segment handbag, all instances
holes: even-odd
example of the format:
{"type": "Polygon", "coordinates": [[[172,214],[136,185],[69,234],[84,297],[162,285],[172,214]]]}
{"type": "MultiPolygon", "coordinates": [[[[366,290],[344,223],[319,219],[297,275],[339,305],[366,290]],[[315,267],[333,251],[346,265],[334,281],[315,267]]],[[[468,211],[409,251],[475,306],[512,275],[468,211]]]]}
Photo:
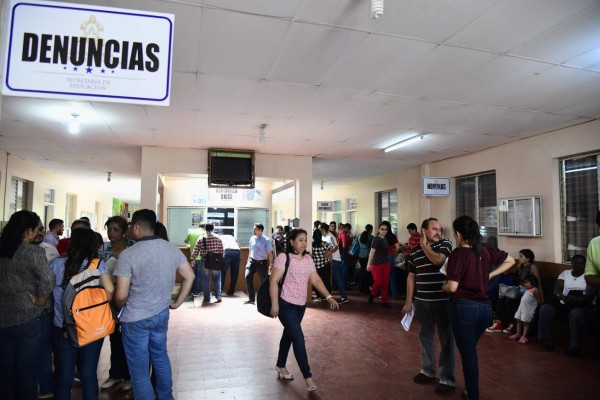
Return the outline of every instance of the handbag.
{"type": "MultiPolygon", "coordinates": [[[[267,276],[263,281],[260,286],[257,292],[256,297],[257,310],[261,314],[271,318],[270,312],[272,304],[269,290],[270,282],[270,276],[267,276]]],[[[288,271],[290,261],[288,253],[285,253],[286,257],[285,270],[283,276],[278,284],[279,292],[278,297],[280,297],[283,284],[288,271]]]]}
{"type": "MultiPolygon", "coordinates": [[[[218,270],[220,271],[223,264],[223,254],[221,253],[211,252],[207,251],[204,257],[205,262],[204,265],[205,268],[211,270],[218,270]]],[[[206,239],[204,236],[203,241],[203,245],[206,250],[206,239]]]]}
{"type": "Polygon", "coordinates": [[[405,270],[406,268],[406,258],[405,254],[401,252],[402,253],[399,253],[395,259],[395,267],[398,268],[405,270]]]}
{"type": "Polygon", "coordinates": [[[499,286],[499,298],[501,298],[505,297],[511,299],[516,299],[520,297],[519,292],[519,287],[515,286],[505,285],[507,284],[500,283],[499,286]]]}
{"type": "Polygon", "coordinates": [[[356,258],[358,258],[360,253],[360,245],[358,235],[354,240],[352,244],[351,250],[349,252],[350,255],[356,258]]]}

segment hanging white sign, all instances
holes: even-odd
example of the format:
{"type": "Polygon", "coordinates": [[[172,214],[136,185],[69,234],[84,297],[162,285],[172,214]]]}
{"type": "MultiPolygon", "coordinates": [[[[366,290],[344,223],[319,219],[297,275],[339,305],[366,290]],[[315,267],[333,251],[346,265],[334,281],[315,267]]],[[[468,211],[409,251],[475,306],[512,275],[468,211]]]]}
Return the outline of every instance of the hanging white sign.
{"type": "Polygon", "coordinates": [[[4,78],[2,84],[2,94],[16,96],[145,104],[169,106],[170,84],[173,35],[174,29],[174,15],[96,6],[33,0],[25,2],[10,0],[7,6],[3,48],[4,52],[4,78]]]}
{"type": "Polygon", "coordinates": [[[450,196],[450,178],[430,177],[423,177],[423,196],[450,196]]]}

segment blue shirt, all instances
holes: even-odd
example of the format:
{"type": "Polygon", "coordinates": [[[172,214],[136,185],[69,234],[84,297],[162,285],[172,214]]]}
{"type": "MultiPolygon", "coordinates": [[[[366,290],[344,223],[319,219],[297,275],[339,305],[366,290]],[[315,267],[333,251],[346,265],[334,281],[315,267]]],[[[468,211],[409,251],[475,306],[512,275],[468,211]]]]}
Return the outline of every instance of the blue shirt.
{"type": "Polygon", "coordinates": [[[268,259],[268,254],[273,251],[271,241],[263,235],[259,236],[253,235],[249,242],[249,247],[250,257],[255,260],[264,260],[268,259]]]}
{"type": "MultiPolygon", "coordinates": [[[[64,265],[67,257],[60,257],[53,259],[49,266],[56,276],[55,286],[53,290],[54,306],[54,318],[53,322],[55,326],[62,328],[64,324],[64,320],[62,306],[62,298],[64,291],[62,285],[65,269],[64,265]]],[[[103,260],[99,261],[98,268],[103,276],[108,273],[106,265],[103,260]]],[[[88,263],[88,259],[85,259],[80,270],[81,272],[88,263]]]]}

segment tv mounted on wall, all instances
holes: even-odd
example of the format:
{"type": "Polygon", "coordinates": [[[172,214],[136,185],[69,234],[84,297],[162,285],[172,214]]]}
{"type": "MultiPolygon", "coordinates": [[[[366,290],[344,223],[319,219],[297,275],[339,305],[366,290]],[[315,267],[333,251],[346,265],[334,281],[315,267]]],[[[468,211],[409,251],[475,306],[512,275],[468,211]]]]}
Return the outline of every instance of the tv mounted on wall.
{"type": "Polygon", "coordinates": [[[243,188],[255,188],[254,162],[254,151],[220,149],[209,149],[208,154],[208,186],[212,188],[232,187],[243,188]]]}

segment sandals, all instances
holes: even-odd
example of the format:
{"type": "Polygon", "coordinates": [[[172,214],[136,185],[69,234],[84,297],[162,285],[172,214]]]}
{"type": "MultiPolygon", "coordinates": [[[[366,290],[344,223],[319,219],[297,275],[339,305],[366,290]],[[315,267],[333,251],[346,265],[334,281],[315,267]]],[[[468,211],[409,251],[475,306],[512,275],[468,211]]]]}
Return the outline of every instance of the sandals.
{"type": "Polygon", "coordinates": [[[526,344],[528,341],[528,340],[525,336],[521,336],[521,337],[518,342],[518,343],[522,344],[526,344]]]}
{"type": "Polygon", "coordinates": [[[280,367],[275,366],[275,369],[278,375],[278,379],[292,380],[294,379],[292,374],[284,367],[280,368],[280,367]]]}
{"type": "Polygon", "coordinates": [[[510,340],[519,340],[521,336],[519,333],[516,333],[510,336],[509,337],[510,340]]]}
{"type": "Polygon", "coordinates": [[[310,392],[316,391],[317,389],[317,387],[313,381],[312,378],[307,378],[306,381],[307,390],[310,392]]]}

